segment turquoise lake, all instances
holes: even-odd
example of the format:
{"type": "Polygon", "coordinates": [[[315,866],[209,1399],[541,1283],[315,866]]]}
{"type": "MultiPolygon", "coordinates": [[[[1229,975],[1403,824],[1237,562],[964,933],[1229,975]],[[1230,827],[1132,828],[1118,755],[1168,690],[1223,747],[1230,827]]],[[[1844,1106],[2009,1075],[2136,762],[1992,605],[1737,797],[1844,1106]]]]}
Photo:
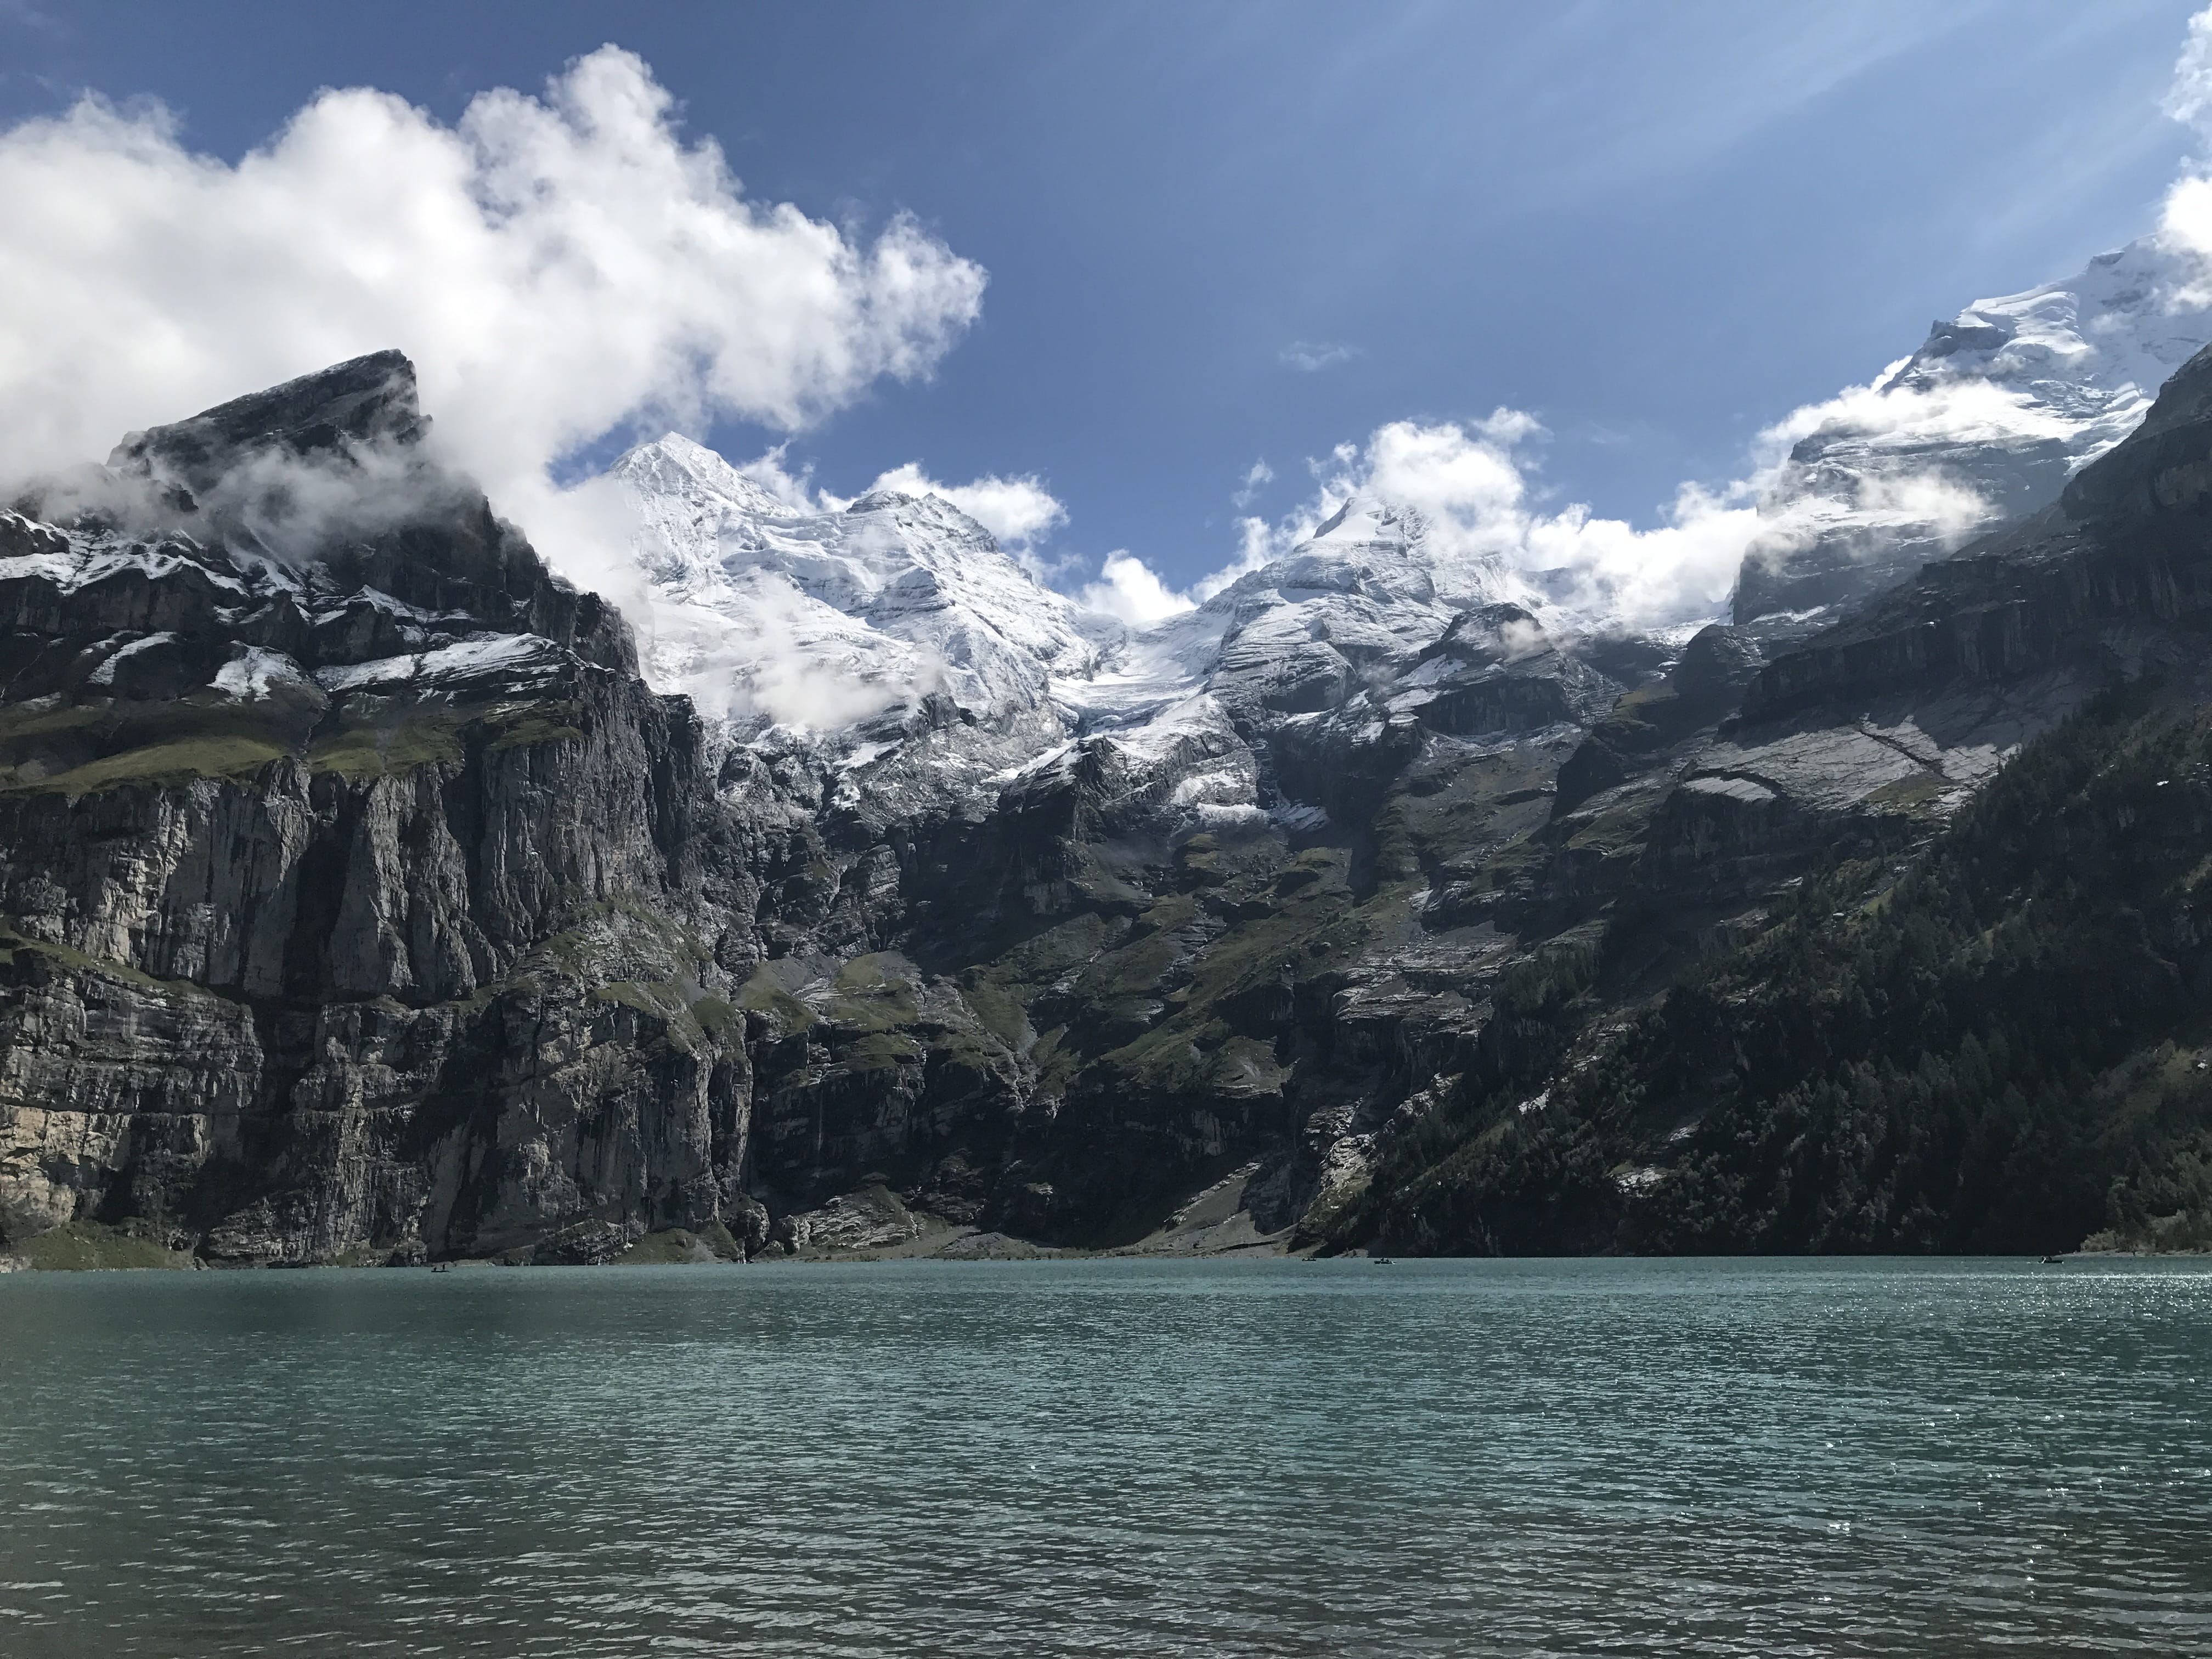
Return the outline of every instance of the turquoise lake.
{"type": "Polygon", "coordinates": [[[1164,1262],[1055,1261],[718,1268],[35,1274],[0,1277],[0,1651],[15,1659],[86,1655],[811,1655],[1865,1654],[2212,1652],[2212,1267],[2174,1262],[1164,1262]]]}

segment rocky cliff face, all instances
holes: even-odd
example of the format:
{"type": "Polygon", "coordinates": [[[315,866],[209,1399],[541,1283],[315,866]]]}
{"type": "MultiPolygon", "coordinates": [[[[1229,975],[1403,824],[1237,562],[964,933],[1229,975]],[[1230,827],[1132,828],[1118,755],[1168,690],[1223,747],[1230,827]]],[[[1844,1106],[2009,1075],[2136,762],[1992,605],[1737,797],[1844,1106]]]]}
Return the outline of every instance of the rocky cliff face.
{"type": "Polygon", "coordinates": [[[2212,1101],[2202,1086],[2203,768],[2212,573],[2212,351],[2176,374],[2137,433],[2077,474],[2055,504],[1966,548],[1792,651],[1725,659],[1741,705],[1724,720],[1681,736],[1649,693],[1625,696],[1562,774],[1562,823],[1621,813],[1634,846],[1591,956],[1501,1000],[1485,1035],[1510,1019],[1530,1034],[1520,1052],[1455,1079],[1430,1132],[1388,1149],[1359,1204],[1328,1236],[1413,1250],[2072,1249],[2089,1231],[2137,1243],[2202,1237],[2212,1224],[2212,1187],[2203,1179],[2212,1101]]]}
{"type": "Polygon", "coordinates": [[[753,1222],[744,1192],[749,1066],[727,989],[750,963],[750,889],[709,866],[720,826],[691,712],[644,690],[622,620],[555,578],[478,495],[427,459],[409,365],[387,353],[127,440],[105,467],[41,485],[0,526],[0,1225],[15,1239],[70,1221],[141,1224],[214,1261],[286,1261],[520,1252],[544,1260],[604,1257],[645,1228],[753,1222]]]}
{"type": "Polygon", "coordinates": [[[1484,561],[1442,558],[1415,514],[1358,500],[1303,547],[1148,635],[1020,600],[1035,585],[942,501],[872,497],[836,515],[796,514],[668,443],[627,457],[665,606],[757,632],[770,590],[811,623],[800,652],[908,663],[866,709],[766,720],[751,680],[709,714],[648,688],[623,619],[554,576],[471,487],[439,470],[404,359],[380,356],[127,440],[106,465],[27,489],[0,529],[0,1229],[14,1246],[58,1225],[127,1227],[215,1262],[605,1258],[656,1232],[714,1250],[1015,1249],[1005,1240],[1158,1248],[1612,1248],[1667,1172],[1676,1117],[1605,1127],[1576,1079],[1606,1075],[1607,1034],[1784,925],[1809,872],[1909,865],[2017,752],[2118,679],[2185,676],[2201,649],[2211,370],[2192,362],[2133,439],[2078,474],[2058,502],[1799,646],[1717,623],[1685,637],[1584,634],[1484,561]]]}

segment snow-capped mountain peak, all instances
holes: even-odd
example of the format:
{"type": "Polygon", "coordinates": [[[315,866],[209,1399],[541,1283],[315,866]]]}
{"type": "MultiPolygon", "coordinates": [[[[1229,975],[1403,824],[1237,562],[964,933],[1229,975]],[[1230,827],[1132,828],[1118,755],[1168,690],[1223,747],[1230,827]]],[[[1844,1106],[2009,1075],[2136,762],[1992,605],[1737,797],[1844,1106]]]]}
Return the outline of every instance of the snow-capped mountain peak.
{"type": "Polygon", "coordinates": [[[1895,581],[2000,522],[2054,500],[2070,476],[2136,429],[2163,381],[2212,337],[2212,314],[2195,295],[2203,273],[2196,256],[2151,236],[2095,257],[2076,275],[2013,295],[1977,301],[1931,330],[1926,342],[1875,385],[1799,413],[1798,438],[1759,505],[1765,528],[1748,550],[1737,591],[1735,620],[1814,618],[1895,581]]]}
{"type": "Polygon", "coordinates": [[[2112,441],[2131,428],[2160,385],[2204,342],[2208,320],[2202,307],[2182,300],[2198,274],[2194,258],[2175,253],[2154,237],[2094,257],[2080,274],[2014,295],[1974,301],[1948,323],[1937,323],[1919,350],[1883,383],[1880,390],[1932,392],[1973,378],[2019,392],[2029,401],[2060,415],[2122,425],[2112,441]]]}
{"type": "Polygon", "coordinates": [[[784,510],[775,498],[735,468],[719,453],[681,434],[674,433],[633,448],[617,460],[611,470],[644,522],[632,543],[653,581],[683,591],[710,580],[720,526],[734,519],[767,518],[784,510]]]}
{"type": "MultiPolygon", "coordinates": [[[[662,689],[684,691],[741,740],[781,726],[836,754],[882,744],[885,714],[948,701],[994,753],[1043,752],[1095,733],[1134,742],[1150,723],[1200,706],[1232,712],[1241,728],[1364,702],[1376,708],[1445,671],[1423,656],[1468,614],[1510,611],[1541,636],[1567,640],[1586,631],[1472,524],[1364,493],[1349,496],[1281,556],[1240,574],[1195,607],[1140,633],[1084,611],[1006,556],[982,525],[940,496],[879,489],[848,502],[799,499],[764,485],[703,446],[674,434],[631,450],[612,471],[637,513],[632,550],[649,595],[638,621],[647,672],[662,689]]],[[[1771,630],[1802,629],[2003,519],[2052,500],[2073,472],[2136,428],[2158,386],[2212,334],[2212,314],[2190,296],[2201,271],[2188,255],[2149,238],[2093,260],[2075,277],[1969,305],[1875,382],[1795,416],[1778,430],[1795,441],[1759,503],[1763,528],[1745,558],[1735,615],[1771,630]]],[[[1488,666],[1454,662],[1453,676],[1509,672],[1510,653],[1488,666]]]]}
{"type": "Polygon", "coordinates": [[[631,449],[610,470],[637,514],[631,550],[647,582],[647,614],[639,620],[649,674],[662,689],[689,693],[705,712],[750,730],[781,724],[827,732],[939,692],[976,720],[998,722],[1047,713],[1051,676],[1087,672],[1096,658],[1070,600],[1042,586],[1003,552],[985,528],[941,497],[877,491],[842,507],[781,500],[705,447],[675,434],[631,449]]]}
{"type": "Polygon", "coordinates": [[[1433,526],[1419,512],[1368,494],[1352,495],[1288,553],[1243,575],[1208,599],[1200,610],[1225,617],[1233,635],[1302,629],[1316,639],[1337,636],[1348,629],[1379,630],[1394,641],[1393,649],[1416,650],[1433,641],[1462,611],[1505,600],[1527,599],[1523,585],[1498,555],[1462,544],[1448,526],[1433,526]]]}

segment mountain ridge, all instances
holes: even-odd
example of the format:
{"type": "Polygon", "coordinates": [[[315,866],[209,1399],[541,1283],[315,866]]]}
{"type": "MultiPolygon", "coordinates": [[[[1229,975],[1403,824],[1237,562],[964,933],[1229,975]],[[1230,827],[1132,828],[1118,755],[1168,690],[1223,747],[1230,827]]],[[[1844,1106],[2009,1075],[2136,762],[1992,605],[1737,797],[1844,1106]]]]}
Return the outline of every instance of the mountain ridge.
{"type": "MultiPolygon", "coordinates": [[[[1068,1246],[1155,1249],[1681,1248],[1748,1234],[1668,1220],[1680,1194],[1742,1177],[1720,1129],[1759,1144],[1779,1085],[1747,1073],[1708,1129],[1685,1105],[1623,1108],[1620,1078],[1718,1078],[1712,1028],[1667,1015],[1819,928],[1804,896],[1887,887],[1989,834],[1974,806],[2016,754],[2057,777],[2118,685],[2163,681],[2166,717],[2197,704],[2212,476],[2212,354],[2173,375],[2137,431],[2073,470],[2051,500],[1828,624],[1596,630],[1401,507],[1355,495],[1295,549],[1147,631],[1082,617],[946,501],[884,491],[831,508],[784,500],[687,440],[640,446],[618,462],[651,593],[638,626],[554,574],[471,485],[439,469],[402,358],[383,353],[128,439],[110,460],[29,490],[0,526],[0,1232],[12,1249],[57,1229],[123,1229],[205,1261],[608,1260],[659,1234],[726,1256],[1068,1246]],[[670,682],[719,689],[703,714],[670,682]]],[[[2184,1195],[2193,1107],[2176,1096],[2165,1139],[2108,1166],[2130,1192],[2184,1195]]],[[[2021,337],[1984,319],[1898,373],[1970,380],[2021,337]]],[[[2079,1197],[2022,1212],[2031,1231],[2081,1221],[2079,1197]]],[[[1809,1249],[1859,1235],[1781,1231],[1809,1249]]],[[[2106,1224],[2147,1227],[2146,1197],[2106,1224]]]]}

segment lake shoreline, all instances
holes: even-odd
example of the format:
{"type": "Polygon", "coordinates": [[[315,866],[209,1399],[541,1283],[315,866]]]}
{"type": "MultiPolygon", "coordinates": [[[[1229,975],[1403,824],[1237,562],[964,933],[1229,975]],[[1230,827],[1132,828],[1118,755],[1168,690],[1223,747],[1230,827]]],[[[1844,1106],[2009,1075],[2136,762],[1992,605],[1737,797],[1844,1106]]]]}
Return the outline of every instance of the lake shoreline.
{"type": "MultiPolygon", "coordinates": [[[[599,1263],[537,1263],[511,1255],[417,1260],[341,1260],[279,1263],[214,1261],[140,1239],[74,1224],[32,1241],[33,1251],[0,1252],[0,1275],[19,1273],[279,1273],[317,1270],[453,1271],[509,1270],[536,1266],[609,1267],[833,1266],[927,1261],[956,1263],[1034,1261],[1184,1261],[1218,1262],[1378,1259],[1367,1251],[1350,1251],[1324,1257],[1311,1249],[1289,1249],[1282,1235],[1203,1249],[1167,1229],[1130,1245],[1099,1248],[1045,1245],[1007,1235],[951,1226],[933,1227],[895,1244],[743,1255],[685,1229],[646,1234],[622,1255],[599,1263]],[[72,1248],[50,1251],[43,1261],[34,1251],[60,1234],[72,1248]]],[[[2212,1252],[2202,1247],[2169,1249],[2083,1249],[2059,1253],[2059,1263],[2044,1263],[2033,1257],[1964,1254],[1869,1257],[1857,1255],[1499,1257],[1407,1256],[1404,1261],[1556,1260],[1808,1261],[2024,1261],[2042,1265],[2083,1262],[2208,1259],[2212,1252]]]]}

